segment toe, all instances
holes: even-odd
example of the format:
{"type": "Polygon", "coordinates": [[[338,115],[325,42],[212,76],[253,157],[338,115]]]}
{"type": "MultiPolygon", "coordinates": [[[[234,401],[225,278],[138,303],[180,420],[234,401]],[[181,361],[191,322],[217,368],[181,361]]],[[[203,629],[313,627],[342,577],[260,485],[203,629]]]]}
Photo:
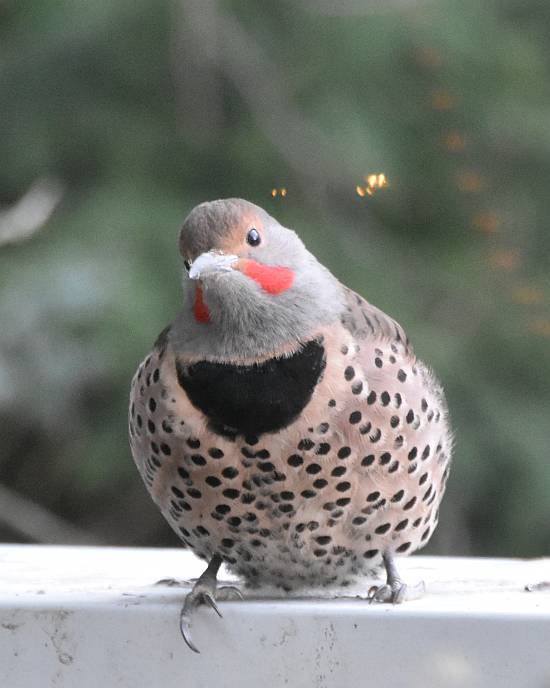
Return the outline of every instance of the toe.
{"type": "Polygon", "coordinates": [[[392,590],[389,585],[386,584],[378,586],[374,586],[370,588],[367,599],[368,599],[370,603],[375,602],[387,602],[391,601],[392,597],[392,590]]]}
{"type": "Polygon", "coordinates": [[[233,600],[237,599],[242,600],[244,599],[243,595],[240,589],[235,586],[227,585],[229,586],[223,586],[218,589],[216,597],[217,601],[224,601],[233,600]]]}
{"type": "Polygon", "coordinates": [[[386,584],[371,587],[367,597],[370,603],[374,602],[400,604],[405,601],[409,601],[419,599],[422,595],[424,591],[424,583],[411,587],[401,582],[392,585],[386,584]]]}
{"type": "Polygon", "coordinates": [[[392,590],[390,600],[394,604],[401,604],[407,597],[407,593],[408,589],[406,584],[401,584],[397,586],[392,590]]]}

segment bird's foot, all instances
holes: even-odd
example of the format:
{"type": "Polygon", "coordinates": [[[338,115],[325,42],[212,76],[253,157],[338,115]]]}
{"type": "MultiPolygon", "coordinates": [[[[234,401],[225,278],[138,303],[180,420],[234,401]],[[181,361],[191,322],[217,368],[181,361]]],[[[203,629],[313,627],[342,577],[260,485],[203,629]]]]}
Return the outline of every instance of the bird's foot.
{"type": "Polygon", "coordinates": [[[369,590],[367,598],[370,603],[375,602],[398,604],[404,601],[405,596],[407,589],[407,584],[401,583],[398,585],[393,587],[387,584],[376,586],[372,586],[369,590]]]}
{"type": "Polygon", "coordinates": [[[192,614],[197,607],[204,604],[209,605],[222,619],[222,615],[217,605],[217,601],[226,601],[232,599],[243,599],[242,593],[237,587],[230,585],[218,588],[216,575],[222,560],[215,555],[206,570],[196,581],[191,591],[186,597],[180,615],[180,629],[185,642],[192,651],[201,653],[192,640],[190,630],[192,614]]]}
{"type": "Polygon", "coordinates": [[[182,587],[190,585],[190,581],[176,579],[174,578],[167,578],[158,580],[154,584],[155,586],[176,587],[182,587]]]}
{"type": "Polygon", "coordinates": [[[372,586],[369,591],[367,598],[370,603],[377,602],[399,604],[405,601],[409,601],[419,599],[425,594],[425,585],[423,581],[414,586],[409,586],[400,581],[395,581],[393,585],[387,583],[379,586],[372,586]]]}
{"type": "Polygon", "coordinates": [[[421,598],[425,592],[425,585],[422,581],[414,586],[407,586],[401,579],[398,574],[393,557],[389,552],[383,555],[383,560],[387,576],[386,584],[371,587],[368,594],[368,598],[369,602],[379,602],[396,604],[421,598]]]}

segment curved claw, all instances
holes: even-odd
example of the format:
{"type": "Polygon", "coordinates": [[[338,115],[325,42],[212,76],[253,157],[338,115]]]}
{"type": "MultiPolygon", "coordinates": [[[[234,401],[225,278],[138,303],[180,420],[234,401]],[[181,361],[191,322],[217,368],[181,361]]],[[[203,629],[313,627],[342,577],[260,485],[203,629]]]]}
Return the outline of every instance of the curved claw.
{"type": "Polygon", "coordinates": [[[223,586],[219,588],[219,593],[224,593],[224,599],[228,599],[232,595],[243,601],[244,597],[240,589],[235,586],[229,585],[227,586],[223,586]]]}
{"type": "MultiPolygon", "coordinates": [[[[200,650],[196,646],[191,639],[190,620],[189,616],[193,609],[202,601],[210,606],[217,614],[220,618],[224,618],[217,605],[213,594],[207,590],[200,591],[196,591],[194,595],[193,592],[187,596],[183,607],[180,614],[180,630],[183,638],[188,647],[193,651],[200,654],[200,650]]],[[[231,588],[234,586],[227,586],[231,588]]]]}
{"type": "Polygon", "coordinates": [[[389,585],[385,584],[386,585],[373,586],[369,589],[367,597],[369,604],[371,604],[376,601],[377,602],[389,601],[392,595],[392,591],[389,585]]]}
{"type": "Polygon", "coordinates": [[[217,605],[213,596],[210,592],[203,592],[202,595],[203,599],[207,602],[212,609],[217,613],[220,618],[224,618],[223,617],[217,605]]]}
{"type": "Polygon", "coordinates": [[[196,653],[200,654],[200,650],[195,646],[191,639],[190,630],[190,624],[188,619],[182,613],[180,617],[180,630],[183,638],[185,642],[190,649],[196,653]]]}

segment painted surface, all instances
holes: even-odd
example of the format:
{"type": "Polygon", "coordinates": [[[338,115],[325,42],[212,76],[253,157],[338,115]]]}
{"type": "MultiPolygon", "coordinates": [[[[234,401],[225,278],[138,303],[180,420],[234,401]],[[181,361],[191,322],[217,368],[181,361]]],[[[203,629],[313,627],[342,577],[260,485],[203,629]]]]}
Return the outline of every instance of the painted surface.
{"type": "Polygon", "coordinates": [[[221,602],[222,620],[207,608],[197,612],[193,634],[203,654],[194,656],[183,644],[177,626],[179,609],[186,589],[152,585],[161,578],[175,577],[193,578],[201,573],[204,564],[183,550],[14,546],[0,546],[0,684],[6,688],[126,686],[201,687],[313,686],[323,688],[364,685],[366,676],[376,676],[378,685],[407,687],[437,685],[483,688],[495,685],[550,686],[550,587],[542,583],[550,580],[550,560],[534,561],[416,557],[402,561],[403,577],[412,584],[425,580],[426,596],[397,607],[369,604],[357,596],[366,596],[372,581],[341,591],[336,599],[322,599],[316,591],[311,591],[312,599],[280,599],[281,593],[271,590],[256,591],[243,602],[221,602]],[[535,592],[527,592],[524,586],[539,584],[535,592]]]}

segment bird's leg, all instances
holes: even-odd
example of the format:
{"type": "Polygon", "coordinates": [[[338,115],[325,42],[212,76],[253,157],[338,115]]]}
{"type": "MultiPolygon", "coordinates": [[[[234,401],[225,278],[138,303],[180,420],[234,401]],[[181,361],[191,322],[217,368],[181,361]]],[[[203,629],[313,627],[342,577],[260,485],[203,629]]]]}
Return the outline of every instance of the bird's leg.
{"type": "Polygon", "coordinates": [[[372,602],[390,602],[394,604],[399,604],[406,600],[418,599],[424,592],[425,587],[423,582],[417,586],[410,588],[401,580],[396,567],[393,555],[387,551],[383,556],[383,560],[387,576],[385,585],[373,586],[369,591],[368,599],[372,602]]]}
{"type": "Polygon", "coordinates": [[[200,652],[191,639],[190,630],[191,616],[194,609],[202,604],[207,604],[221,617],[223,617],[216,603],[216,599],[227,599],[231,597],[237,597],[242,599],[242,595],[238,588],[231,586],[225,586],[217,589],[217,574],[222,562],[221,555],[215,554],[210,561],[206,569],[203,573],[196,581],[191,591],[186,597],[180,615],[180,628],[183,638],[190,649],[198,653],[200,652]]]}

